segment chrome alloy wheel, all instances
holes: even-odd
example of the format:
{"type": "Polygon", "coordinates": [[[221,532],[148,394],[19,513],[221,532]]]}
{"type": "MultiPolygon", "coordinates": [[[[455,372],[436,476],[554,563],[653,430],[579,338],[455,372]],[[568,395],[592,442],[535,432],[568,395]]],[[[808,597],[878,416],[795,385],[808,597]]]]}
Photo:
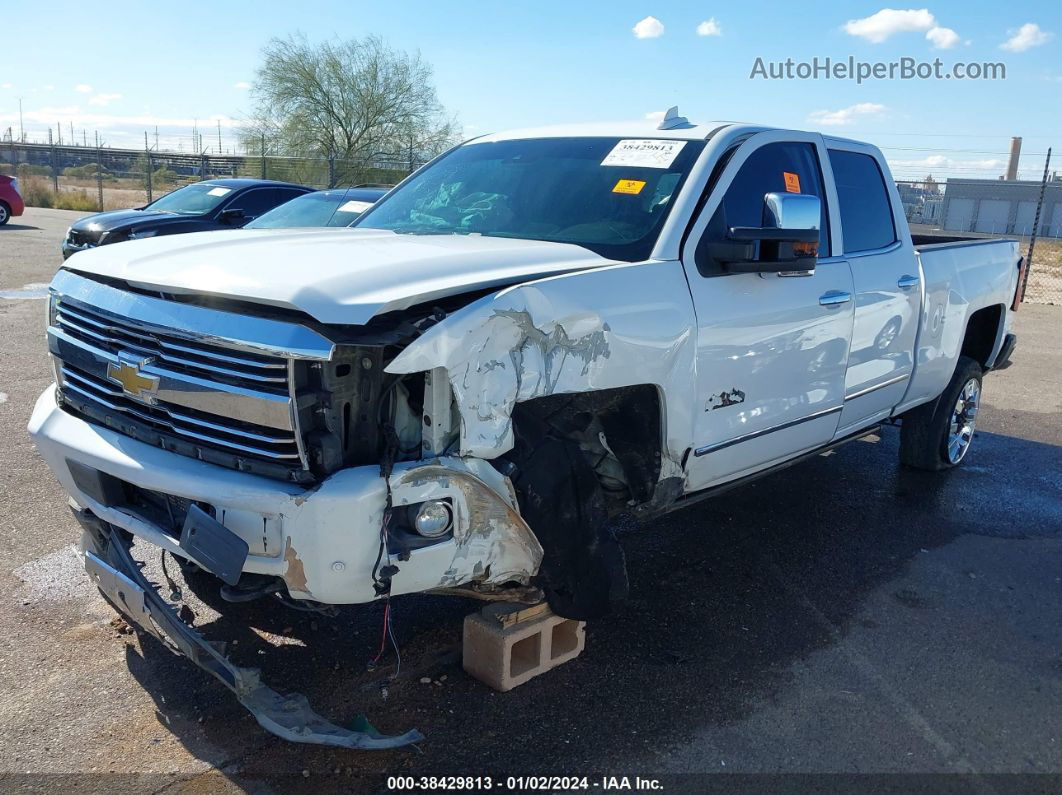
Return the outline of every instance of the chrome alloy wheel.
{"type": "Polygon", "coordinates": [[[973,437],[980,396],[980,383],[976,378],[970,378],[963,387],[956,402],[949,427],[949,433],[947,441],[947,454],[950,464],[956,464],[960,462],[968,451],[973,437]]]}

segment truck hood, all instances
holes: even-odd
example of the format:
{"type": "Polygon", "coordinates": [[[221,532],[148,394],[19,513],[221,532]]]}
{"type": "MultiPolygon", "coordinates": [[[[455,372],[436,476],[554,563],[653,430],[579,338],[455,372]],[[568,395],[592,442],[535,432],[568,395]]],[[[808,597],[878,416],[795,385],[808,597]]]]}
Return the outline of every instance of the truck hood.
{"type": "Polygon", "coordinates": [[[124,280],[137,287],[171,293],[198,294],[242,300],[302,311],[323,323],[362,325],[378,314],[473,290],[512,284],[540,277],[613,263],[576,245],[471,235],[402,235],[380,230],[339,228],[335,229],[229,230],[131,241],[79,252],[64,265],[70,270],[124,280]]]}

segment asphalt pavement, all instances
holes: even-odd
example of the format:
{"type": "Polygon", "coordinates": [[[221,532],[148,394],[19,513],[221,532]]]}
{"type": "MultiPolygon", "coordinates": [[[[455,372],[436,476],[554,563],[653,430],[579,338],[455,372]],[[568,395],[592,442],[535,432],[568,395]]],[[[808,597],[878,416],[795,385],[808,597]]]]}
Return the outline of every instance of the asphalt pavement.
{"type": "MultiPolygon", "coordinates": [[[[576,660],[507,694],[496,694],[464,675],[459,663],[461,620],[478,605],[452,597],[403,597],[392,602],[402,671],[390,653],[374,671],[366,666],[380,645],[381,606],[344,609],[336,620],[264,605],[231,606],[221,615],[212,594],[188,595],[198,625],[213,639],[229,641],[239,663],[258,665],[274,688],[302,690],[322,713],[342,723],[364,713],[383,732],[419,728],[428,738],[416,749],[368,753],[286,744],[263,731],[220,685],[149,638],[128,634],[88,583],[74,549],[79,533],[60,490],[24,431],[34,400],[51,380],[45,350],[43,289],[60,263],[59,240],[77,213],[32,208],[0,231],[0,704],[0,787],[41,783],[90,790],[277,791],[299,784],[318,789],[385,790],[388,775],[587,775],[592,789],[608,775],[660,777],[671,791],[818,782],[831,789],[851,774],[936,774],[939,778],[899,779],[981,792],[1054,786],[1058,781],[1014,774],[1062,774],[1062,344],[1062,308],[1028,305],[1018,315],[1019,346],[1011,368],[987,377],[978,435],[964,466],[943,475],[901,470],[895,428],[676,513],[625,536],[632,596],[619,612],[589,624],[586,652],[576,660]]],[[[859,779],[867,788],[890,779],[859,779]]]]}

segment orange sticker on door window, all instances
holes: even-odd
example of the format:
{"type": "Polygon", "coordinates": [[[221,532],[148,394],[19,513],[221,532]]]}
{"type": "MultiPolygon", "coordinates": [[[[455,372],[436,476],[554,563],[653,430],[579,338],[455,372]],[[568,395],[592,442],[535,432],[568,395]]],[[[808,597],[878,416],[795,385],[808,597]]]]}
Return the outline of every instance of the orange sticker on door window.
{"type": "Polygon", "coordinates": [[[619,179],[612,190],[613,193],[636,195],[640,193],[646,185],[646,181],[619,179]]]}
{"type": "Polygon", "coordinates": [[[788,172],[783,172],[786,192],[793,193],[801,193],[799,177],[797,174],[788,172]]]}

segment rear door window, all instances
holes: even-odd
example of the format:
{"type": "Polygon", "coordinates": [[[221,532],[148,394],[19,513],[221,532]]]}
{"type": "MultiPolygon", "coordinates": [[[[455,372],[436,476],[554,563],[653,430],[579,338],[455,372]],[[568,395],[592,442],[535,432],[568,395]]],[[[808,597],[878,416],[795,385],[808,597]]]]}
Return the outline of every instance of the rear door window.
{"type": "Polygon", "coordinates": [[[897,240],[892,210],[884,177],[875,158],[862,153],[830,149],[829,154],[838,196],[845,254],[875,250],[889,246],[897,240]]]}

